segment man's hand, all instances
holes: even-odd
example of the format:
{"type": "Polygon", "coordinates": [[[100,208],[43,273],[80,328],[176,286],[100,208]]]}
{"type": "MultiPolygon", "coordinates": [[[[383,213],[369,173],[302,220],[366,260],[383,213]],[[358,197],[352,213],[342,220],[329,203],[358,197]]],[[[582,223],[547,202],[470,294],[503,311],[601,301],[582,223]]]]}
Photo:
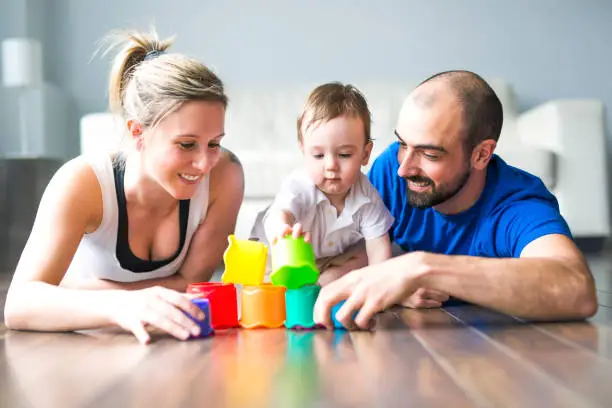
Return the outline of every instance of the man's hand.
{"type": "Polygon", "coordinates": [[[437,308],[441,307],[443,303],[450,299],[448,294],[432,289],[420,288],[407,298],[402,301],[401,305],[406,307],[418,309],[437,308]]]}
{"type": "Polygon", "coordinates": [[[364,329],[369,328],[371,320],[375,313],[380,312],[391,306],[399,303],[414,293],[421,285],[420,279],[429,267],[425,264],[428,254],[415,252],[394,258],[380,264],[368,266],[351,272],[322,288],[314,309],[314,319],[316,323],[332,328],[331,313],[332,307],[343,300],[347,300],[336,315],[337,320],[348,328],[358,327],[364,329]],[[356,310],[360,310],[353,323],[352,316],[356,310]]]}

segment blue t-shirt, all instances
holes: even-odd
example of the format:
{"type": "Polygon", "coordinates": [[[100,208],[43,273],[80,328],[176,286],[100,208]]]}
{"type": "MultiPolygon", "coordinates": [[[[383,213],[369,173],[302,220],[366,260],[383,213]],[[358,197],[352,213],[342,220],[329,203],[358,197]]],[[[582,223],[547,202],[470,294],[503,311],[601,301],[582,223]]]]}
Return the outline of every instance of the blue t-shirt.
{"type": "Polygon", "coordinates": [[[568,225],[560,214],[557,200],[548,190],[539,178],[507,164],[498,155],[493,155],[487,169],[486,183],[481,195],[475,204],[467,210],[458,214],[446,215],[438,212],[433,208],[417,209],[410,206],[407,200],[406,181],[397,175],[399,165],[397,157],[399,143],[395,142],[384,151],[375,161],[368,175],[369,179],[379,192],[385,204],[396,219],[389,233],[392,239],[406,251],[423,251],[453,255],[466,255],[488,257],[519,257],[526,245],[539,237],[550,234],[562,234],[572,238],[568,225]]]}

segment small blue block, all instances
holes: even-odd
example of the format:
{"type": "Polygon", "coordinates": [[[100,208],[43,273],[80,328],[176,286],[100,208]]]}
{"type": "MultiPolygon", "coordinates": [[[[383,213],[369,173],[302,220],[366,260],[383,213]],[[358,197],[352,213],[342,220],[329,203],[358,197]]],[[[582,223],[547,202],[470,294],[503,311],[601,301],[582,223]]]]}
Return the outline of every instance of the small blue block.
{"type": "MultiPolygon", "coordinates": [[[[339,322],[336,318],[336,314],[343,305],[344,305],[345,301],[344,300],[332,307],[331,315],[333,323],[335,329],[341,329],[346,330],[347,328],[343,326],[341,322],[339,322]]],[[[355,311],[352,317],[354,319],[355,319],[359,311],[355,311]]]]}
{"type": "Polygon", "coordinates": [[[201,310],[204,312],[205,316],[204,320],[200,321],[188,314],[187,315],[190,319],[197,323],[200,328],[200,336],[191,336],[191,338],[202,338],[207,337],[215,333],[210,323],[211,321],[211,317],[210,304],[208,299],[200,298],[195,298],[190,300],[194,304],[201,310]]]}

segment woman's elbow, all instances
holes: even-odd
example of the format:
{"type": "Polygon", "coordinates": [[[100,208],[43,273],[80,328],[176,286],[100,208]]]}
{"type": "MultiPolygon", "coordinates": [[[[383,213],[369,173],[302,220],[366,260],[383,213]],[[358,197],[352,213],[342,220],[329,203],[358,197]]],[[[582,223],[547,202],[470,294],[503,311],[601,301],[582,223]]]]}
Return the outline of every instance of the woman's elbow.
{"type": "Polygon", "coordinates": [[[7,300],[4,309],[4,324],[6,328],[14,330],[22,330],[26,329],[26,320],[23,315],[15,305],[7,300]]]}
{"type": "Polygon", "coordinates": [[[28,300],[32,298],[31,294],[20,285],[16,285],[12,284],[7,293],[4,308],[4,324],[8,329],[17,330],[27,330],[31,329],[31,319],[36,314],[32,307],[32,302],[28,300]]]}

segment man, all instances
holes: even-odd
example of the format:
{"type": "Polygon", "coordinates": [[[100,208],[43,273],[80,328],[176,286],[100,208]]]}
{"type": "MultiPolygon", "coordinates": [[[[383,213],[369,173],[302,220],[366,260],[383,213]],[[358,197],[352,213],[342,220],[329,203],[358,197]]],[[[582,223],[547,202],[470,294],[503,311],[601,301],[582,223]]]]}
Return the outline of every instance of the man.
{"type": "Polygon", "coordinates": [[[559,212],[557,201],[537,177],[510,166],[493,153],[501,130],[503,119],[501,103],[489,85],[478,75],[464,70],[439,73],[421,83],[406,100],[401,110],[395,132],[398,140],[376,159],[369,176],[396,220],[390,232],[392,240],[408,253],[378,264],[356,270],[322,288],[314,313],[316,322],[330,326],[330,308],[341,300],[347,300],[335,317],[348,327],[353,327],[352,314],[359,310],[354,322],[359,328],[367,328],[374,313],[396,304],[418,307],[438,307],[451,296],[508,314],[530,319],[584,318],[593,315],[598,308],[593,279],[585,260],[573,241],[568,227],[559,212]]]}

